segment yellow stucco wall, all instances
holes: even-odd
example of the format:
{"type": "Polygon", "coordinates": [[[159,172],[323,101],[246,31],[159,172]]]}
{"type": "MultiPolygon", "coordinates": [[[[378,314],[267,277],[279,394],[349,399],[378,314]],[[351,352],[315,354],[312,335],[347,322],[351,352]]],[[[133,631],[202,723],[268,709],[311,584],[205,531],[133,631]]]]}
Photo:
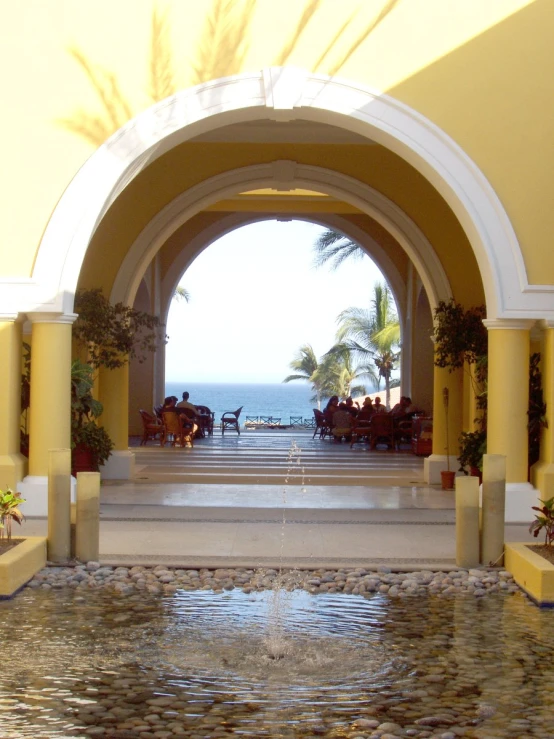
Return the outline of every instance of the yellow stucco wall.
{"type": "MultiPolygon", "coordinates": [[[[277,64],[291,64],[322,73],[332,73],[386,92],[413,107],[449,134],[475,160],[497,192],[512,221],[521,244],[530,282],[554,284],[554,250],[549,246],[554,227],[550,182],[554,153],[551,143],[554,99],[549,88],[553,57],[552,36],[554,21],[551,0],[424,0],[353,0],[312,2],[297,0],[239,0],[228,5],[231,14],[215,13],[222,3],[173,0],[158,3],[147,0],[99,0],[84,10],[81,0],[27,0],[23,3],[1,0],[0,63],[5,71],[3,89],[6,113],[0,122],[4,156],[0,178],[4,208],[0,229],[2,275],[29,275],[41,234],[60,195],[96,144],[82,136],[87,117],[107,118],[92,78],[102,85],[113,80],[120,95],[110,97],[111,129],[151,104],[152,72],[160,90],[161,66],[150,64],[151,39],[157,40],[158,56],[173,73],[173,89],[180,89],[203,80],[277,64]],[[159,10],[157,32],[152,34],[152,12],[159,10]],[[72,47],[81,54],[81,65],[67,51],[72,47]]],[[[395,179],[393,200],[406,201],[408,183],[395,179]]],[[[429,232],[440,230],[442,216],[425,226],[429,232]]],[[[386,173],[380,171],[382,188],[387,189],[386,173]]],[[[457,267],[443,254],[449,272],[457,267]]]]}

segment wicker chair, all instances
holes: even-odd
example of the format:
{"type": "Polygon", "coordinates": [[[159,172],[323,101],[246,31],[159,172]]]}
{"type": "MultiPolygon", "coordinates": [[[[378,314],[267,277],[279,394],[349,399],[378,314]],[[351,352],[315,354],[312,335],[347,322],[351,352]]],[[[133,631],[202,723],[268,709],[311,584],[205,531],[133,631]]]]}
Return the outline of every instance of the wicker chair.
{"type": "Polygon", "coordinates": [[[222,435],[224,435],[225,429],[231,429],[236,430],[240,436],[240,428],[238,420],[242,410],[243,406],[242,406],[235,411],[231,412],[224,412],[221,419],[221,427],[222,435]]]}
{"type": "Polygon", "coordinates": [[[154,416],[142,409],[139,410],[143,426],[143,435],[140,444],[141,446],[146,444],[149,440],[156,440],[163,432],[163,424],[154,416]]]}
{"type": "Polygon", "coordinates": [[[194,435],[198,427],[197,424],[193,424],[192,427],[186,427],[183,425],[186,421],[182,415],[173,410],[167,410],[162,412],[163,432],[160,441],[162,447],[168,442],[173,446],[179,445],[180,447],[186,446],[193,447],[193,443],[194,435]]]}
{"type": "Polygon", "coordinates": [[[318,409],[313,409],[314,416],[315,420],[315,427],[312,439],[318,435],[320,439],[324,439],[327,436],[332,436],[331,426],[325,417],[324,413],[318,409]]]}

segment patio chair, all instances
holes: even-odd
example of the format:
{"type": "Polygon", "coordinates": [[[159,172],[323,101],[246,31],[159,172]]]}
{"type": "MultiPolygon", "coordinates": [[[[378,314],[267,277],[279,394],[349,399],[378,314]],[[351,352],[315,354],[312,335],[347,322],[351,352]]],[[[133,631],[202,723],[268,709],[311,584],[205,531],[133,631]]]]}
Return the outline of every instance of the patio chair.
{"type": "Polygon", "coordinates": [[[372,416],[370,423],[370,448],[375,449],[378,444],[386,444],[391,449],[395,449],[394,419],[389,414],[379,413],[372,416]]]}
{"type": "Polygon", "coordinates": [[[243,406],[232,412],[224,412],[221,418],[221,427],[222,435],[224,435],[225,429],[235,429],[240,436],[240,428],[238,420],[240,416],[243,406]]]}
{"type": "Polygon", "coordinates": [[[350,445],[351,449],[356,441],[364,441],[364,440],[368,443],[370,442],[371,428],[370,423],[370,419],[358,421],[356,418],[354,427],[352,428],[352,432],[350,445]]]}
{"type": "Polygon", "coordinates": [[[193,424],[191,428],[183,426],[183,415],[178,413],[173,410],[162,411],[163,432],[160,441],[162,448],[168,441],[173,447],[177,445],[182,446],[193,446],[193,441],[195,432],[198,428],[197,424],[193,424]]]}
{"type": "Polygon", "coordinates": [[[147,441],[154,440],[163,433],[163,424],[155,417],[141,408],[139,411],[143,426],[143,434],[140,445],[146,445],[147,441]]]}
{"type": "Polygon", "coordinates": [[[214,415],[208,407],[203,405],[196,405],[198,413],[198,418],[201,427],[204,433],[208,433],[209,436],[213,435],[214,419],[214,415]]]}
{"type": "Polygon", "coordinates": [[[324,413],[318,409],[313,409],[314,416],[315,422],[315,427],[313,437],[314,439],[317,434],[321,440],[327,436],[331,436],[332,434],[330,425],[326,419],[324,413]]]}

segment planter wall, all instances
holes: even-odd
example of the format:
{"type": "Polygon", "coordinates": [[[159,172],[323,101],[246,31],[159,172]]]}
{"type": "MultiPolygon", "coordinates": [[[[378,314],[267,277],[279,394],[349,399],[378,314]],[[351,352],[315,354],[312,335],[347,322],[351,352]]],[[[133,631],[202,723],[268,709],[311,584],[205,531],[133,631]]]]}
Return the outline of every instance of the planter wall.
{"type": "Polygon", "coordinates": [[[10,597],[25,584],[41,569],[46,565],[47,551],[47,537],[27,537],[15,547],[0,555],[0,598],[10,597]]]}
{"type": "Polygon", "coordinates": [[[505,545],[505,557],[504,566],[513,576],[516,582],[539,606],[554,606],[554,565],[535,552],[523,543],[511,543],[505,545]]]}

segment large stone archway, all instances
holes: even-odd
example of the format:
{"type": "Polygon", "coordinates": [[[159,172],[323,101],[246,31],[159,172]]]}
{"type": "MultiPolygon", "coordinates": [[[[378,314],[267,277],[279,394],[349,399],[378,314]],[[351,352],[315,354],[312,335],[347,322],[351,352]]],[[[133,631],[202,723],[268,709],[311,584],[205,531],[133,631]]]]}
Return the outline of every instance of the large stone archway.
{"type": "MultiPolygon", "coordinates": [[[[475,255],[485,293],[489,322],[512,320],[509,330],[527,331],[526,319],[554,321],[553,286],[529,285],[521,251],[509,219],[496,194],[481,171],[449,136],[415,111],[389,97],[366,88],[291,68],[274,68],[215,81],[182,92],[153,107],[131,121],[94,153],[70,184],[55,209],[41,241],[31,280],[14,283],[5,280],[0,296],[6,313],[33,314],[37,326],[45,313],[53,324],[71,320],[74,293],[89,244],[108,209],[143,170],[177,145],[206,132],[239,122],[300,120],[331,125],[371,139],[401,157],[431,183],[456,216],[475,255]]],[[[405,213],[376,191],[334,171],[285,159],[229,170],[190,188],[155,216],[129,250],[113,288],[112,296],[132,302],[147,264],[162,242],[178,225],[216,199],[251,188],[279,183],[284,189],[309,186],[348,201],[383,224],[409,254],[424,283],[431,303],[450,296],[448,281],[435,252],[405,213]]],[[[51,332],[65,345],[69,331],[60,329],[51,332]]],[[[504,361],[511,355],[502,343],[497,355],[504,361]]],[[[506,432],[497,433],[499,450],[504,448],[506,432]]],[[[63,401],[61,383],[56,396],[63,401]]]]}

